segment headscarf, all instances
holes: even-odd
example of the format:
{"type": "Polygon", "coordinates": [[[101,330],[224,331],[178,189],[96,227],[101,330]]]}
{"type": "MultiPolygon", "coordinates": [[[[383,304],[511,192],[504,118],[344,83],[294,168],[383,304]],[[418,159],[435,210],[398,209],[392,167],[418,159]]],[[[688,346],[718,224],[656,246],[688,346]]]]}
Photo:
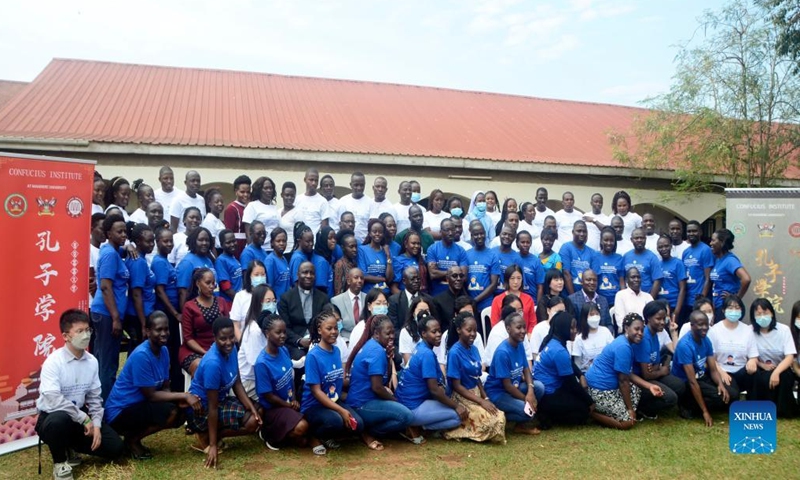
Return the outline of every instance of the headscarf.
{"type": "Polygon", "coordinates": [[[324,258],[327,262],[331,262],[333,251],[328,248],[328,242],[327,242],[330,232],[334,232],[334,229],[328,226],[325,226],[320,229],[316,236],[314,249],[314,253],[324,258]]]}

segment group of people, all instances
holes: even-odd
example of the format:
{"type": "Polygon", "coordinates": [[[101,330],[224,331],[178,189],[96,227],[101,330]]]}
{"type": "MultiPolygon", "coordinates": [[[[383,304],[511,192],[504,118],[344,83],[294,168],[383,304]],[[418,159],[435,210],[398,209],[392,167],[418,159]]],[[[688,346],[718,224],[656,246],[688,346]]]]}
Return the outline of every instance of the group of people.
{"type": "Polygon", "coordinates": [[[795,416],[799,407],[792,392],[800,367],[795,360],[800,328],[800,302],[794,305],[790,327],[781,323],[768,299],[755,299],[749,310],[750,327],[739,322],[747,313],[741,299],[749,288],[750,276],[733,251],[734,235],[727,229],[716,230],[706,246],[699,222],[670,221],[666,234],[658,234],[653,215],[632,212],[630,195],[620,190],[612,200],[613,215],[604,215],[602,195],[591,196],[592,213],[575,210],[573,193],[565,192],[558,213],[547,208],[548,190],[539,187],[532,203],[506,198],[501,205],[494,191],[476,191],[466,209],[459,198],[434,189],[423,207],[419,182],[401,181],[397,205],[386,199],[388,183],[382,176],[373,181],[374,199],[364,194],[366,177],[358,171],[351,176],[349,196],[335,198],[333,177],[308,169],[301,194],[290,181],[279,190],[269,177],[234,179],[235,200],[226,205],[219,189],[201,190],[200,174],[187,172],[184,192],[176,188],[171,168],[159,171],[160,189],[120,177],[95,177],[91,234],[90,314],[72,309],[60,317],[65,346],[51,355],[43,365],[37,431],[53,456],[55,478],[70,478],[76,451],[114,457],[124,451],[137,460],[154,455],[141,440],[163,429],[184,426],[197,437],[192,447],[206,454],[206,466],[215,466],[226,437],[257,434],[270,450],[289,445],[308,446],[319,456],[339,447],[339,439],[356,435],[371,450],[383,450],[382,438],[395,434],[421,445],[433,431],[445,438],[505,443],[506,421],[515,423],[514,432],[535,435],[558,424],[579,425],[591,419],[604,426],[625,429],[675,406],[685,418],[700,416],[711,426],[710,410],[725,408],[745,391],[748,398],[774,400],[780,416],[795,416]],[[118,377],[122,338],[127,339],[128,357],[118,377]],[[130,194],[137,195],[139,209],[127,212],[130,194]]]}

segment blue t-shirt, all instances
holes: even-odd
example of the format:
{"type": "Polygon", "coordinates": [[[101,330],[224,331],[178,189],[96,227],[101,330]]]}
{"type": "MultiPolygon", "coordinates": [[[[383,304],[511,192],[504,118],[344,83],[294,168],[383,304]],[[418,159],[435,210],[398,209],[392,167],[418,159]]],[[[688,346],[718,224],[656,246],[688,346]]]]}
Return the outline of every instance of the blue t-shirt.
{"type": "Polygon", "coordinates": [[[393,257],[399,256],[402,249],[402,246],[397,242],[393,240],[392,240],[390,244],[389,245],[390,255],[393,257]]]}
{"type": "Polygon", "coordinates": [[[354,408],[359,408],[369,401],[379,398],[372,390],[371,377],[377,375],[382,377],[382,381],[385,386],[388,382],[388,362],[386,350],[374,339],[370,339],[363,346],[357,354],[352,364],[350,372],[351,376],[349,390],[347,398],[347,404],[354,408]]]}
{"type": "Polygon", "coordinates": [[[256,387],[259,403],[264,409],[270,409],[275,407],[263,397],[266,394],[272,393],[287,402],[291,402],[295,399],[294,384],[294,371],[290,355],[286,347],[280,347],[277,355],[273,356],[266,352],[266,350],[262,350],[258,357],[254,366],[254,371],[256,387]]]}
{"type": "Polygon", "coordinates": [[[610,307],[614,305],[616,293],[620,291],[620,277],[624,278],[625,274],[623,258],[620,254],[614,253],[609,255],[603,254],[597,254],[594,258],[592,268],[598,277],[597,293],[604,297],[607,301],[610,307]]]}
{"type": "Polygon", "coordinates": [[[619,383],[618,374],[621,373],[627,375],[631,375],[633,364],[633,348],[625,335],[620,335],[611,344],[607,345],[595,359],[585,376],[588,386],[600,390],[614,390],[619,388],[619,383]]]}
{"type": "MultiPolygon", "coordinates": [[[[370,245],[359,245],[358,250],[358,268],[361,269],[365,276],[371,276],[386,277],[387,259],[384,250],[374,251],[370,245]]],[[[384,291],[384,293],[389,293],[389,287],[387,283],[383,282],[379,284],[369,283],[365,281],[362,291],[368,292],[376,286],[384,291]]]]}
{"type": "MultiPolygon", "coordinates": [[[[155,286],[162,285],[171,304],[176,310],[179,308],[179,297],[177,283],[177,272],[174,266],[170,264],[166,256],[156,255],[153,259],[150,267],[155,277],[155,286]]],[[[165,311],[167,310],[159,298],[157,296],[156,303],[156,308],[165,311]]]]}
{"type": "Polygon", "coordinates": [[[494,247],[494,251],[496,252],[498,259],[500,272],[498,286],[496,292],[497,293],[505,291],[504,282],[504,277],[506,269],[511,265],[520,265],[520,254],[512,249],[506,253],[501,252],[500,247],[494,247]]]}
{"type": "Polygon", "coordinates": [[[682,260],[687,274],[686,305],[693,306],[696,297],[702,295],[705,278],[705,268],[713,268],[715,259],[709,246],[699,241],[697,246],[690,246],[683,251],[682,260]]]}
{"type": "Polygon", "coordinates": [[[661,266],[661,260],[651,251],[646,249],[640,254],[633,250],[628,251],[623,257],[624,272],[634,267],[639,270],[641,277],[641,291],[650,293],[654,282],[663,278],[661,266]]]}
{"type": "Polygon", "coordinates": [[[526,255],[519,254],[519,265],[522,269],[523,273],[523,291],[536,300],[538,295],[538,287],[544,283],[545,272],[543,268],[540,260],[537,255],[530,254],[526,255]]]}
{"type": "Polygon", "coordinates": [[[572,359],[566,348],[557,339],[551,339],[538,356],[534,366],[534,377],[545,385],[545,394],[552,394],[562,385],[564,378],[574,374],[572,359]]]}
{"type": "Polygon", "coordinates": [[[394,281],[402,291],[405,287],[402,277],[403,277],[403,272],[407,267],[412,266],[419,272],[419,264],[417,260],[404,254],[402,254],[396,257],[393,257],[393,265],[394,281]]]}
{"type": "MultiPolygon", "coordinates": [[[[438,271],[445,272],[451,267],[456,266],[462,267],[467,265],[467,258],[465,254],[465,250],[454,242],[448,248],[441,239],[429,247],[426,254],[426,261],[429,263],[436,263],[438,271]]],[[[445,276],[444,281],[432,282],[431,289],[431,295],[434,296],[448,289],[448,285],[445,276]]]]}
{"type": "MultiPolygon", "coordinates": [[[[242,289],[242,272],[239,261],[234,257],[226,253],[222,253],[217,259],[215,264],[217,273],[217,281],[220,283],[226,281],[230,282],[231,288],[235,293],[242,289]]],[[[221,296],[231,302],[234,300],[221,292],[221,296]]]]}
{"type": "Polygon", "coordinates": [[[674,257],[670,257],[667,261],[662,260],[662,272],[663,276],[661,285],[661,289],[659,293],[658,298],[666,300],[672,309],[676,308],[679,292],[680,282],[686,280],[686,273],[684,265],[682,261],[674,257]]]}
{"type": "MultiPolygon", "coordinates": [[[[125,260],[126,267],[128,268],[130,277],[129,281],[130,289],[140,288],[142,292],[142,303],[145,316],[149,316],[155,308],[156,299],[155,290],[156,281],[155,276],[148,265],[146,258],[141,256],[135,260],[129,258],[125,260]]],[[[132,317],[137,315],[132,294],[130,294],[125,314],[132,317]]]]}
{"type": "Polygon", "coordinates": [[[432,397],[426,379],[436,379],[440,385],[444,385],[444,379],[435,354],[425,341],[421,341],[417,345],[409,361],[408,367],[402,371],[395,396],[399,402],[411,410],[415,409],[425,401],[432,397]]]}
{"type": "Polygon", "coordinates": [[[112,282],[112,288],[118,313],[121,317],[125,314],[127,306],[130,273],[118,251],[108,243],[100,247],[97,263],[96,272],[96,276],[98,287],[92,302],[91,307],[92,312],[107,316],[111,315],[105,304],[100,286],[101,279],[110,279],[112,282]]]}
{"type": "Polygon", "coordinates": [[[652,333],[650,328],[645,326],[641,342],[638,344],[631,344],[634,353],[633,374],[642,375],[641,363],[656,365],[660,363],[660,352],[661,348],[657,333],[652,333]]]}
{"type": "Polygon", "coordinates": [[[304,413],[313,408],[322,406],[313,395],[310,388],[311,385],[319,385],[322,391],[332,402],[337,402],[342,394],[344,372],[342,366],[341,355],[338,347],[334,346],[331,352],[318,346],[310,350],[306,357],[305,368],[305,380],[302,397],[301,412],[304,413]]]}
{"type": "Polygon", "coordinates": [[[578,290],[577,286],[582,284],[582,276],[584,271],[591,268],[596,252],[594,249],[585,245],[583,249],[578,248],[572,241],[563,244],[559,252],[562,260],[562,265],[563,271],[569,272],[572,278],[572,281],[576,291],[578,290]]]}
{"type": "Polygon", "coordinates": [[[519,388],[523,381],[524,370],[528,365],[523,343],[520,343],[516,347],[512,347],[507,338],[499,345],[494,354],[485,386],[486,393],[492,402],[496,402],[501,395],[506,392],[503,386],[503,379],[509,379],[515,388],[519,388]]]}
{"type": "Polygon", "coordinates": [[[472,344],[468,349],[458,340],[450,349],[447,355],[447,379],[458,379],[463,387],[469,390],[475,388],[480,380],[482,369],[482,364],[480,354],[476,346],[472,344]]]}
{"type": "MultiPolygon", "coordinates": [[[[466,281],[464,287],[472,298],[476,297],[484,291],[490,284],[492,275],[500,276],[500,265],[498,256],[495,250],[487,248],[480,250],[474,248],[466,252],[465,258],[466,258],[468,270],[466,281]]],[[[493,295],[490,295],[478,305],[479,311],[491,306],[493,299],[493,295]]],[[[498,285],[502,281],[498,279],[498,285]]]]}
{"type": "Polygon", "coordinates": [[[272,288],[278,300],[284,293],[291,289],[291,277],[289,269],[289,264],[285,257],[280,258],[273,252],[268,255],[265,261],[265,266],[268,283],[272,288]]]}
{"type": "Polygon", "coordinates": [[[170,357],[166,346],[162,346],[158,358],[153,353],[148,340],[138,346],[127,359],[121,373],[117,378],[105,404],[105,413],[104,420],[111,423],[122,411],[133,405],[146,401],[142,388],[154,388],[159,391],[169,379],[170,357]]]}
{"type": "MultiPolygon", "coordinates": [[[[190,386],[189,392],[199,397],[205,410],[208,411],[208,400],[207,391],[217,390],[220,402],[225,398],[239,377],[238,360],[238,353],[235,346],[227,358],[218,350],[216,343],[213,343],[201,360],[196,370],[190,386]]],[[[192,411],[191,407],[187,407],[186,412],[192,411]]]]}
{"type": "Polygon", "coordinates": [[[242,272],[246,271],[250,264],[254,260],[258,260],[266,264],[267,253],[263,249],[258,247],[251,243],[250,243],[241,251],[239,262],[239,267],[242,272]]]}
{"type": "Polygon", "coordinates": [[[729,252],[721,258],[716,259],[715,264],[710,273],[710,279],[713,283],[712,295],[715,308],[721,308],[724,300],[722,293],[727,292],[731,294],[737,294],[740,288],[741,283],[735,272],[740,268],[742,268],[742,264],[736,255],[729,252]]]}
{"type": "Polygon", "coordinates": [[[216,280],[217,278],[217,273],[213,262],[210,257],[202,257],[192,253],[188,253],[178,265],[177,270],[177,284],[178,288],[190,289],[192,285],[192,277],[195,269],[202,268],[210,268],[216,280]]]}
{"type": "Polygon", "coordinates": [[[689,364],[694,364],[695,376],[698,380],[706,375],[707,358],[715,355],[711,341],[707,337],[703,337],[700,343],[696,342],[691,332],[682,337],[678,342],[675,351],[672,365],[671,374],[687,382],[688,378],[683,367],[689,364]]]}

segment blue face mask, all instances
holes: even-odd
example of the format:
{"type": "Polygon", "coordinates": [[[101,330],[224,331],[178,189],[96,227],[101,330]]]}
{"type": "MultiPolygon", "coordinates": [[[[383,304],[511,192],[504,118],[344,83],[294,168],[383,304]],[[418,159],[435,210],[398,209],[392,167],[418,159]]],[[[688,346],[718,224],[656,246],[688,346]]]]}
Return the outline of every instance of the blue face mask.
{"type": "Polygon", "coordinates": [[[337,329],[341,332],[343,329],[343,320],[339,319],[337,323],[337,329]]]}
{"type": "Polygon", "coordinates": [[[772,322],[772,317],[768,315],[764,316],[759,316],[755,318],[756,323],[762,328],[768,328],[772,322]]]}
{"type": "Polygon", "coordinates": [[[451,215],[456,217],[461,218],[463,214],[463,209],[459,207],[455,207],[450,210],[451,215]]]}
{"type": "Polygon", "coordinates": [[[267,302],[262,304],[262,311],[267,311],[271,313],[276,313],[277,307],[277,303],[275,302],[267,302]]]}
{"type": "Polygon", "coordinates": [[[251,276],[251,286],[254,287],[266,284],[266,276],[251,276]]]}
{"type": "Polygon", "coordinates": [[[376,305],[372,307],[372,314],[375,315],[387,315],[388,313],[388,306],[386,305],[376,305]]]}
{"type": "Polygon", "coordinates": [[[421,199],[421,193],[416,192],[412,192],[411,197],[411,201],[415,203],[418,203],[421,199]]]}
{"type": "Polygon", "coordinates": [[[475,211],[481,212],[485,212],[486,210],[486,203],[484,202],[477,202],[475,205],[475,211]]]}
{"type": "Polygon", "coordinates": [[[730,309],[724,311],[724,315],[727,320],[734,322],[738,322],[742,317],[742,311],[740,310],[736,310],[730,309]]]}

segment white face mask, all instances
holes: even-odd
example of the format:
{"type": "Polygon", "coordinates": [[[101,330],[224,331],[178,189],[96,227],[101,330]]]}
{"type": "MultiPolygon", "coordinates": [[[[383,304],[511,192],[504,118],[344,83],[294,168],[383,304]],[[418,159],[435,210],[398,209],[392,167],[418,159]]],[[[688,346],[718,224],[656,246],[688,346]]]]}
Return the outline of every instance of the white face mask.
{"type": "Polygon", "coordinates": [[[588,324],[591,329],[595,329],[599,327],[601,318],[600,315],[590,315],[592,316],[588,316],[587,321],[588,324]]]}
{"type": "Polygon", "coordinates": [[[712,325],[714,322],[715,317],[714,313],[706,313],[709,323],[709,325],[712,325]]]}
{"type": "Polygon", "coordinates": [[[799,330],[800,328],[800,317],[797,317],[795,320],[795,325],[799,330]]]}
{"type": "Polygon", "coordinates": [[[82,350],[86,350],[89,345],[91,337],[91,331],[85,331],[70,338],[70,342],[75,349],[82,350]]]}

